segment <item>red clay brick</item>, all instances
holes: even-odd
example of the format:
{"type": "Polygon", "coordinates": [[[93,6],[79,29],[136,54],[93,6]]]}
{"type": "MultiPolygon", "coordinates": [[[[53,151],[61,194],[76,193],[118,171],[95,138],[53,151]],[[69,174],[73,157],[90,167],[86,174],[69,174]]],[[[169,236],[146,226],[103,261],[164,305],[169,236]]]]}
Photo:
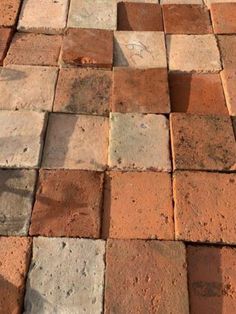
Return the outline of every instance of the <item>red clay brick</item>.
{"type": "Polygon", "coordinates": [[[0,237],[0,296],[0,312],[4,314],[5,313],[18,314],[22,313],[22,308],[24,296],[25,280],[30,260],[31,248],[31,241],[29,238],[11,237],[0,237]]]}
{"type": "Polygon", "coordinates": [[[236,243],[235,223],[236,217],[235,205],[236,201],[236,173],[227,173],[193,172],[178,172],[174,174],[174,189],[175,211],[175,223],[176,239],[191,241],[211,242],[236,243]]]}
{"type": "Polygon", "coordinates": [[[66,64],[85,66],[108,68],[112,67],[113,59],[113,32],[108,30],[88,29],[79,29],[69,28],[66,32],[63,42],[62,55],[62,61],[66,64]]]}
{"type": "Polygon", "coordinates": [[[110,111],[112,94],[112,72],[110,71],[88,69],[66,68],[61,68],[59,76],[56,91],[54,106],[54,111],[95,114],[104,115],[108,115],[110,111]]]}
{"type": "Polygon", "coordinates": [[[17,21],[17,18],[21,2],[23,1],[21,0],[1,0],[0,11],[0,28],[1,26],[6,27],[11,27],[15,25],[17,21]]]}
{"type": "Polygon", "coordinates": [[[10,43],[10,41],[12,37],[12,29],[8,28],[0,28],[0,65],[2,65],[4,58],[7,52],[8,47],[10,43]]]}
{"type": "Polygon", "coordinates": [[[41,170],[40,173],[35,205],[33,210],[30,231],[31,235],[57,236],[78,237],[92,237],[97,238],[100,234],[100,216],[103,181],[103,174],[98,172],[73,170],[41,170]]]}
{"type": "Polygon", "coordinates": [[[214,32],[218,34],[232,34],[236,33],[236,3],[212,3],[211,6],[211,13],[214,32]]]}
{"type": "Polygon", "coordinates": [[[236,67],[236,35],[218,35],[218,41],[221,55],[221,59],[223,63],[223,67],[224,69],[226,68],[235,69],[236,67]]]}
{"type": "Polygon", "coordinates": [[[162,6],[163,12],[164,28],[166,33],[173,34],[204,34],[211,33],[212,29],[211,25],[210,18],[207,8],[201,5],[185,4],[187,5],[181,4],[182,5],[176,4],[167,4],[162,6]]]}
{"type": "Polygon", "coordinates": [[[118,22],[117,30],[135,31],[163,31],[163,26],[162,17],[161,6],[157,4],[145,3],[131,3],[120,2],[118,5],[118,19],[117,24],[118,22]]]}
{"type": "Polygon", "coordinates": [[[120,68],[114,68],[114,77],[113,94],[112,111],[115,112],[130,113],[134,112],[147,113],[166,113],[170,112],[168,89],[168,85],[167,70],[159,68],[151,69],[142,69],[120,68]]]}
{"type": "Polygon", "coordinates": [[[61,36],[57,35],[51,35],[37,34],[29,33],[31,34],[21,33],[16,33],[13,39],[3,64],[11,64],[34,65],[47,65],[56,66],[57,64],[61,46],[61,36]]]}
{"type": "Polygon", "coordinates": [[[228,111],[225,102],[224,94],[219,74],[198,74],[176,73],[170,73],[169,76],[170,98],[171,100],[171,112],[180,112],[202,114],[213,114],[228,115],[228,111]]]}
{"type": "Polygon", "coordinates": [[[124,313],[160,313],[185,314],[189,313],[188,308],[188,300],[186,270],[186,266],[185,249],[182,243],[177,242],[130,240],[108,240],[107,247],[107,258],[105,298],[105,313],[124,313]]]}
{"type": "Polygon", "coordinates": [[[212,247],[188,246],[187,251],[188,271],[190,302],[191,314],[197,314],[201,313],[214,314],[218,313],[225,314],[236,313],[236,296],[235,292],[236,280],[236,273],[235,269],[236,261],[236,249],[228,247],[212,247]]]}
{"type": "Polygon", "coordinates": [[[173,166],[175,170],[216,170],[214,171],[236,170],[236,144],[233,132],[232,124],[229,116],[205,115],[201,115],[178,113],[173,113],[170,118],[173,166]]]}
{"type": "Polygon", "coordinates": [[[110,172],[106,178],[105,198],[104,203],[103,233],[105,237],[116,238],[134,238],[145,239],[156,238],[169,240],[174,238],[173,211],[172,202],[172,194],[171,179],[170,175],[166,173],[148,172],[129,172],[125,173],[119,172],[110,172]]]}

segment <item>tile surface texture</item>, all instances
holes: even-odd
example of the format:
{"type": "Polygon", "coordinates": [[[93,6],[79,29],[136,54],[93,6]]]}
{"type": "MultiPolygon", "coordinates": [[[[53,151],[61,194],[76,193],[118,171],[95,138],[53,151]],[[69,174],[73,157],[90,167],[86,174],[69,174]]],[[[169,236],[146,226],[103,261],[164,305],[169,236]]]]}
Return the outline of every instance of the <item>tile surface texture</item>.
{"type": "Polygon", "coordinates": [[[221,75],[221,77],[225,95],[227,105],[230,115],[235,116],[236,116],[236,87],[235,89],[236,83],[236,69],[225,69],[220,73],[221,75]]]}

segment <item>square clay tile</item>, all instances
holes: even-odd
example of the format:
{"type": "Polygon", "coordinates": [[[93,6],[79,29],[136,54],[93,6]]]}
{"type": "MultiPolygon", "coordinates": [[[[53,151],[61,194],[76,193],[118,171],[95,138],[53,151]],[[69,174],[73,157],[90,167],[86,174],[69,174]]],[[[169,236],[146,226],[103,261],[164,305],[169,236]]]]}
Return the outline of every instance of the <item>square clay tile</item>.
{"type": "Polygon", "coordinates": [[[110,167],[112,168],[124,170],[143,170],[152,169],[157,170],[170,171],[171,167],[169,147],[169,122],[165,116],[161,115],[147,114],[147,115],[136,113],[132,114],[110,113],[110,131],[109,154],[108,162],[110,167]]]}
{"type": "Polygon", "coordinates": [[[205,4],[206,6],[207,4],[209,11],[211,7],[211,4],[216,3],[236,3],[236,0],[204,0],[203,1],[205,4]]]}
{"type": "Polygon", "coordinates": [[[138,69],[122,68],[117,67],[113,69],[114,76],[113,89],[112,111],[126,113],[138,112],[143,113],[170,113],[169,95],[167,73],[167,69],[163,68],[138,69]]]}
{"type": "Polygon", "coordinates": [[[70,0],[70,7],[67,25],[69,27],[78,28],[101,29],[106,29],[115,30],[117,26],[117,5],[116,0],[70,0]]]}
{"type": "Polygon", "coordinates": [[[231,116],[236,116],[236,68],[234,69],[225,69],[220,73],[224,90],[224,92],[228,109],[231,116]]]}
{"type": "Polygon", "coordinates": [[[169,173],[147,172],[119,172],[111,171],[106,178],[104,201],[103,234],[104,238],[143,239],[153,239],[155,238],[169,240],[174,239],[173,209],[172,202],[172,192],[171,177],[169,173]]]}
{"type": "Polygon", "coordinates": [[[219,35],[218,38],[219,46],[221,54],[222,64],[223,62],[223,68],[230,68],[235,69],[236,67],[236,35],[219,35]]]}
{"type": "Polygon", "coordinates": [[[214,31],[217,34],[235,34],[236,32],[236,3],[212,3],[211,6],[211,14],[214,31]]]}
{"type": "Polygon", "coordinates": [[[1,26],[6,27],[12,27],[16,24],[19,11],[22,1],[23,0],[1,0],[0,11],[0,28],[1,26]]]}
{"type": "MultiPolygon", "coordinates": [[[[160,3],[163,4],[184,4],[182,5],[191,4],[196,4],[201,5],[203,4],[203,0],[160,0],[160,3]]],[[[222,1],[224,0],[220,0],[222,1]]]]}
{"type": "Polygon", "coordinates": [[[2,65],[5,57],[12,38],[12,33],[13,35],[12,29],[8,28],[0,28],[0,65],[2,65]]]}
{"type": "Polygon", "coordinates": [[[220,242],[227,243],[236,243],[235,223],[236,215],[235,207],[236,197],[236,173],[228,173],[200,172],[180,171],[174,173],[174,178],[175,228],[176,238],[183,240],[195,242],[199,241],[216,243],[220,242]]]}
{"type": "Polygon", "coordinates": [[[17,29],[20,31],[33,32],[51,34],[62,33],[66,25],[68,5],[68,0],[56,0],[58,1],[48,0],[41,1],[35,0],[25,0],[22,6],[18,24],[17,29]]]}
{"type": "Polygon", "coordinates": [[[105,314],[116,313],[156,313],[189,314],[187,282],[186,259],[186,254],[184,245],[180,242],[131,240],[108,240],[106,252],[106,272],[105,295],[105,314]]]}
{"type": "Polygon", "coordinates": [[[236,274],[235,270],[236,256],[236,249],[233,247],[193,246],[188,246],[187,249],[188,277],[189,285],[189,296],[191,312],[192,314],[203,313],[213,314],[220,313],[236,313],[235,291],[234,288],[236,285],[236,274]]]}
{"type": "Polygon", "coordinates": [[[114,66],[127,66],[137,68],[167,68],[166,55],[165,40],[163,32],[138,32],[122,31],[118,31],[114,33],[114,66]]]}
{"type": "Polygon", "coordinates": [[[0,92],[1,96],[0,101],[0,109],[15,110],[39,110],[52,111],[53,99],[57,76],[57,67],[30,66],[10,65],[6,67],[0,68],[0,92]]]}
{"type": "Polygon", "coordinates": [[[171,105],[171,112],[180,112],[200,114],[211,114],[228,115],[228,110],[226,106],[223,89],[221,82],[220,74],[201,74],[175,73],[171,72],[169,76],[169,82],[171,105]]]}
{"type": "Polygon", "coordinates": [[[41,235],[48,237],[86,237],[97,238],[100,236],[101,204],[103,192],[103,173],[92,171],[70,170],[40,170],[39,180],[38,185],[35,204],[33,210],[30,229],[30,236],[41,235]]]}
{"type": "Polygon", "coordinates": [[[88,29],[68,28],[63,40],[62,54],[61,57],[63,63],[71,65],[98,67],[105,68],[111,68],[113,61],[113,32],[108,30],[88,29]]]}
{"type": "Polygon", "coordinates": [[[4,65],[11,64],[34,65],[40,65],[57,66],[57,64],[60,52],[62,39],[60,35],[54,35],[36,34],[16,33],[14,36],[6,57],[4,61],[4,65]]]}
{"type": "Polygon", "coordinates": [[[208,34],[210,35],[167,35],[167,54],[169,65],[169,70],[172,71],[195,72],[219,72],[221,68],[220,56],[216,40],[214,35],[208,34]]]}
{"type": "Polygon", "coordinates": [[[0,271],[0,305],[1,313],[13,313],[22,313],[24,300],[25,282],[27,276],[28,268],[30,262],[31,252],[31,239],[24,237],[0,237],[0,258],[1,262],[0,271]]]}
{"type": "Polygon", "coordinates": [[[107,164],[108,138],[109,126],[108,118],[96,116],[63,114],[51,114],[49,118],[49,124],[48,124],[46,140],[44,149],[43,164],[43,168],[58,168],[73,169],[96,170],[103,170],[106,168],[107,164]]]}
{"type": "Polygon", "coordinates": [[[45,129],[46,127],[46,115],[43,113],[34,112],[4,111],[0,111],[0,167],[5,168],[13,167],[26,168],[32,168],[39,167],[41,156],[42,147],[45,129]]]}
{"type": "Polygon", "coordinates": [[[173,164],[175,170],[204,170],[225,171],[236,170],[236,144],[230,117],[213,115],[201,115],[178,113],[173,113],[170,118],[173,164]]]}
{"type": "Polygon", "coordinates": [[[22,235],[26,236],[28,233],[29,223],[31,215],[32,208],[34,200],[34,195],[36,176],[36,172],[33,170],[10,170],[2,169],[0,172],[0,184],[1,188],[0,199],[0,218],[1,222],[0,227],[0,235],[22,235]]]}
{"type": "Polygon", "coordinates": [[[54,111],[63,112],[79,113],[103,115],[109,115],[112,99],[112,71],[102,70],[71,68],[62,68],[59,73],[54,104],[54,111]]]}
{"type": "Polygon", "coordinates": [[[165,33],[174,34],[204,34],[211,33],[212,31],[211,23],[209,13],[206,7],[199,5],[193,5],[189,4],[185,5],[172,4],[168,5],[162,5],[165,33]]]}
{"type": "Polygon", "coordinates": [[[118,5],[118,14],[117,29],[125,31],[163,31],[163,26],[161,6],[159,4],[137,3],[131,3],[120,2],[118,5]]]}

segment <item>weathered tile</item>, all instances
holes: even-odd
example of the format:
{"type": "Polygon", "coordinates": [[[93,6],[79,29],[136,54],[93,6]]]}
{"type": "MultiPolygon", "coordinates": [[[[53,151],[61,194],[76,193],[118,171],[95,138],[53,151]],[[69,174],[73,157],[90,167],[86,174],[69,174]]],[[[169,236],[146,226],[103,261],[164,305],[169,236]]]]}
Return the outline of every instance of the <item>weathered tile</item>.
{"type": "Polygon", "coordinates": [[[103,237],[122,239],[155,239],[153,238],[169,240],[174,239],[173,209],[172,204],[172,190],[170,174],[166,173],[148,172],[120,172],[110,171],[106,177],[104,203],[103,230],[103,237]]]}
{"type": "Polygon", "coordinates": [[[233,130],[230,117],[213,115],[200,115],[179,113],[171,114],[170,123],[172,147],[173,165],[175,170],[216,170],[214,171],[236,170],[236,144],[234,137],[233,130]]]}
{"type": "Polygon", "coordinates": [[[236,211],[235,213],[236,191],[236,173],[227,174],[221,173],[199,172],[182,171],[184,172],[175,172],[174,177],[175,225],[176,238],[183,240],[197,242],[211,242],[215,243],[219,242],[228,243],[236,243],[235,227],[236,211]]]}
{"type": "Polygon", "coordinates": [[[221,82],[220,75],[218,74],[201,74],[179,73],[169,73],[169,83],[171,106],[171,112],[180,112],[200,114],[205,114],[228,115],[228,110],[226,106],[223,89],[221,82]]]}
{"type": "Polygon", "coordinates": [[[221,55],[221,59],[223,64],[223,68],[235,69],[236,67],[236,35],[220,35],[216,37],[218,37],[218,41],[221,55]]]}
{"type": "Polygon", "coordinates": [[[60,71],[57,86],[54,105],[54,111],[64,112],[92,114],[105,115],[109,115],[112,99],[112,71],[102,70],[71,68],[62,68],[60,71]]]}
{"type": "Polygon", "coordinates": [[[163,4],[203,4],[203,1],[201,0],[160,0],[160,3],[163,4]]]}
{"type": "Polygon", "coordinates": [[[0,68],[0,92],[1,96],[0,101],[0,109],[15,110],[37,110],[52,111],[52,107],[53,103],[55,86],[57,77],[57,69],[54,67],[30,66],[10,65],[6,67],[0,68]]]}
{"type": "Polygon", "coordinates": [[[33,170],[0,170],[0,185],[1,189],[0,198],[0,235],[27,235],[28,233],[29,224],[34,198],[34,192],[36,177],[36,172],[33,170]]]}
{"type": "Polygon", "coordinates": [[[32,214],[30,230],[30,235],[56,236],[77,237],[86,237],[97,238],[100,236],[101,204],[103,192],[103,174],[99,172],[75,170],[40,170],[36,199],[32,214]]]}
{"type": "Polygon", "coordinates": [[[221,70],[220,56],[217,45],[214,35],[208,34],[210,35],[167,35],[167,51],[169,66],[170,71],[201,72],[217,72],[221,70]]]}
{"type": "Polygon", "coordinates": [[[71,0],[69,13],[68,20],[68,27],[81,28],[85,28],[106,29],[115,30],[117,23],[117,5],[116,0],[71,0]]]}
{"type": "Polygon", "coordinates": [[[66,32],[63,42],[62,51],[62,55],[61,59],[64,64],[83,66],[99,67],[104,68],[111,68],[113,61],[113,32],[108,30],[88,29],[83,29],[69,28],[66,32]]]}
{"type": "Polygon", "coordinates": [[[150,114],[145,115],[143,114],[131,114],[111,113],[110,118],[110,132],[109,155],[108,162],[110,167],[125,170],[132,170],[139,169],[137,170],[151,169],[167,171],[171,170],[171,166],[169,152],[169,123],[165,116],[150,114]]]}
{"type": "Polygon", "coordinates": [[[170,112],[169,95],[168,86],[167,69],[155,68],[157,69],[142,69],[120,68],[118,67],[113,70],[114,75],[113,92],[112,111],[125,113],[129,112],[152,113],[166,113],[170,112]]]}
{"type": "Polygon", "coordinates": [[[208,7],[210,9],[212,3],[235,3],[236,1],[236,0],[203,0],[203,1],[208,7]]]}
{"type": "Polygon", "coordinates": [[[0,237],[0,258],[1,262],[0,269],[0,292],[1,296],[0,301],[0,305],[1,313],[22,313],[23,307],[24,292],[25,286],[25,281],[27,273],[31,250],[31,243],[30,239],[26,238],[18,237],[0,237]]]}
{"type": "Polygon", "coordinates": [[[107,163],[108,135],[109,122],[108,124],[108,118],[96,116],[77,115],[59,114],[51,114],[49,120],[43,158],[43,168],[61,168],[74,169],[97,170],[105,170],[107,163]]]}
{"type": "Polygon", "coordinates": [[[188,303],[188,299],[187,282],[185,249],[183,244],[178,242],[130,240],[108,240],[107,249],[106,285],[105,286],[105,313],[154,313],[158,310],[160,313],[189,314],[188,303]]]}
{"type": "Polygon", "coordinates": [[[15,25],[17,21],[17,18],[20,6],[22,1],[20,0],[1,0],[0,13],[0,28],[1,26],[6,27],[11,27],[15,25]]]}
{"type": "Polygon", "coordinates": [[[211,12],[212,22],[214,30],[214,33],[221,34],[235,34],[236,32],[236,22],[235,24],[236,18],[236,3],[212,3],[211,6],[211,12]]]}
{"type": "Polygon", "coordinates": [[[103,305],[104,258],[105,249],[104,242],[100,240],[75,239],[59,238],[34,238],[33,247],[33,255],[30,269],[27,281],[25,301],[25,313],[76,313],[101,313],[103,305]]]}
{"type": "Polygon", "coordinates": [[[235,116],[236,116],[236,73],[236,69],[225,69],[220,73],[224,90],[224,92],[226,100],[227,105],[230,115],[235,116]]]}
{"type": "Polygon", "coordinates": [[[10,42],[13,34],[12,29],[8,28],[0,28],[0,65],[2,65],[6,54],[9,47],[10,42]]]}
{"type": "Polygon", "coordinates": [[[38,167],[41,159],[42,142],[46,125],[46,117],[44,113],[31,112],[7,111],[0,111],[0,167],[10,167],[31,168],[38,167]]]}
{"type": "Polygon", "coordinates": [[[165,41],[163,32],[138,32],[122,31],[118,31],[114,33],[114,66],[128,66],[138,68],[167,68],[165,41]]]}

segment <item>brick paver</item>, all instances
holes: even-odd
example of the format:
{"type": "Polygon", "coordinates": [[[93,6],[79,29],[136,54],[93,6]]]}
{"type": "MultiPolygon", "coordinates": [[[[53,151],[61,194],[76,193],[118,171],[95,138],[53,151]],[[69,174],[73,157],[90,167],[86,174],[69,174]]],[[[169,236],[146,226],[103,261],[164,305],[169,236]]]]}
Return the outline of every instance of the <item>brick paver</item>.
{"type": "Polygon", "coordinates": [[[214,31],[215,33],[220,34],[235,34],[236,32],[236,22],[235,24],[236,16],[236,3],[212,3],[211,6],[211,14],[214,31]]]}
{"type": "Polygon", "coordinates": [[[19,12],[19,9],[21,4],[21,0],[1,0],[0,13],[0,28],[1,26],[6,27],[11,27],[15,25],[17,21],[17,17],[19,12]]]}
{"type": "Polygon", "coordinates": [[[2,65],[4,59],[6,54],[9,47],[10,42],[12,37],[12,29],[8,28],[0,28],[0,65],[2,65]]]}
{"type": "Polygon", "coordinates": [[[235,90],[236,82],[236,68],[234,69],[225,69],[220,73],[221,75],[222,82],[227,105],[230,115],[235,116],[236,116],[236,88],[235,90]]]}
{"type": "Polygon", "coordinates": [[[217,35],[220,50],[221,54],[221,58],[223,65],[224,69],[227,68],[231,69],[232,68],[236,68],[236,35],[219,35],[218,37],[217,35]]]}

